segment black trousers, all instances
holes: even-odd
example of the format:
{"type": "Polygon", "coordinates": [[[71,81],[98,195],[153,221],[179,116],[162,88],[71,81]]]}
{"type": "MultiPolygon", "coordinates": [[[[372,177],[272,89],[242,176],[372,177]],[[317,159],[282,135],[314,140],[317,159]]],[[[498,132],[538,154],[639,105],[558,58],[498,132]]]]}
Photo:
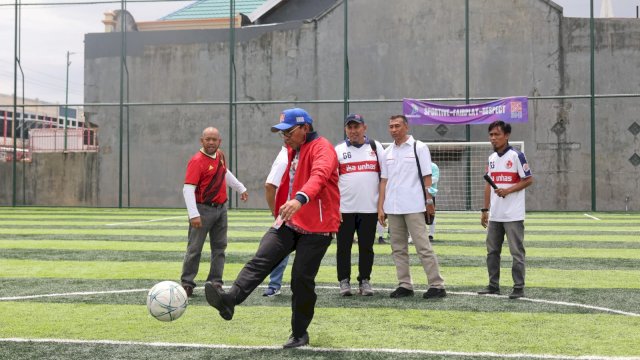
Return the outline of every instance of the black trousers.
{"type": "Polygon", "coordinates": [[[359,260],[358,264],[359,274],[357,279],[360,283],[363,280],[370,280],[371,273],[374,260],[374,252],[373,247],[376,233],[377,213],[342,213],[342,222],[337,235],[337,251],[336,255],[337,265],[337,273],[338,281],[345,279],[350,279],[351,271],[351,251],[355,231],[358,235],[359,260]]]}
{"type": "Polygon", "coordinates": [[[244,267],[238,275],[229,293],[235,296],[236,304],[242,303],[285,257],[295,250],[296,253],[291,272],[292,308],[292,316],[291,323],[293,336],[298,337],[304,335],[313,318],[317,296],[315,292],[315,278],[318,272],[322,260],[333,237],[313,234],[301,234],[283,225],[278,229],[270,228],[263,237],[255,255],[244,267]]]}

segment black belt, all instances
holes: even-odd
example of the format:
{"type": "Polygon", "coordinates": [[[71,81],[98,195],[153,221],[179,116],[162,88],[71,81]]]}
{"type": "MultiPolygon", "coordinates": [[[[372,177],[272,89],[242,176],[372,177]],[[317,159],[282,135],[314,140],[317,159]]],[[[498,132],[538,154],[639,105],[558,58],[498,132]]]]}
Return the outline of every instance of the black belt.
{"type": "Polygon", "coordinates": [[[197,203],[200,204],[208,206],[215,208],[219,208],[224,206],[224,203],[197,203]]]}

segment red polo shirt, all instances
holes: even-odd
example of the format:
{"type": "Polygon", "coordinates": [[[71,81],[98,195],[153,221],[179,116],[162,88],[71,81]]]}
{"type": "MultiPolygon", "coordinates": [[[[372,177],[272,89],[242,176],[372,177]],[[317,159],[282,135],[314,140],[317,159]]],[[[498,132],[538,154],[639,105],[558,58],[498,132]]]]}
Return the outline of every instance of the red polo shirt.
{"type": "Polygon", "coordinates": [[[213,156],[207,155],[201,150],[192,157],[188,163],[184,183],[196,186],[195,197],[197,203],[212,203],[221,204],[227,202],[227,193],[225,177],[227,172],[224,155],[219,149],[213,156]]]}

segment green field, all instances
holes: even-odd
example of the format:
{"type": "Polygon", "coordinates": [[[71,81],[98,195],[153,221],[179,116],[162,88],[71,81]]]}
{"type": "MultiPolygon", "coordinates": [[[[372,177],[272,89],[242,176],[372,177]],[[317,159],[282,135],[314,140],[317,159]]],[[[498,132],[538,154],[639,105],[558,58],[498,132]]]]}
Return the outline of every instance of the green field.
{"type": "MultiPolygon", "coordinates": [[[[486,285],[484,234],[477,213],[439,212],[435,247],[450,296],[440,300],[422,300],[426,279],[415,253],[412,257],[412,272],[417,291],[414,298],[391,299],[387,296],[396,287],[395,270],[388,245],[375,245],[376,258],[372,278],[375,296],[343,298],[338,295],[335,265],[335,241],[328,251],[317,278],[318,301],[314,320],[309,329],[311,347],[287,351],[280,349],[290,332],[290,291],[286,286],[281,297],[263,298],[261,287],[238,308],[233,320],[225,323],[207,303],[199,286],[183,317],[171,323],[158,322],[146,312],[146,290],[161,280],[179,281],[183,253],[186,246],[186,210],[180,209],[9,208],[0,209],[0,359],[202,359],[217,358],[240,359],[446,359],[495,358],[593,359],[640,358],[640,213],[588,213],[599,221],[582,213],[529,213],[526,220],[527,276],[526,299],[510,300],[505,296],[478,297],[475,292],[486,285]]],[[[229,243],[224,278],[228,286],[254,251],[272,220],[266,211],[229,211],[229,243]]],[[[506,245],[504,249],[502,282],[503,294],[511,287],[510,259],[506,245]]],[[[199,279],[201,285],[208,269],[208,250],[206,244],[199,279]]],[[[353,246],[353,264],[357,263],[357,246],[353,246]]],[[[357,277],[357,266],[353,267],[352,278],[357,277]]]]}

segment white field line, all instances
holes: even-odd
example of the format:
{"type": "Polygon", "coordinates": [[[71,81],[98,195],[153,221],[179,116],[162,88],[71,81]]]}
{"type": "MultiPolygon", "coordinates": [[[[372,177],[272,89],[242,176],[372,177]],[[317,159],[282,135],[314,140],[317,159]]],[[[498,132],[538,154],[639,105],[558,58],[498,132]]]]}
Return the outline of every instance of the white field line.
{"type": "Polygon", "coordinates": [[[147,220],[130,222],[124,222],[118,223],[106,224],[106,226],[112,226],[125,225],[141,223],[154,222],[162,221],[179,218],[184,218],[184,216],[176,216],[174,217],[170,217],[158,219],[147,220]]]}
{"type": "MultiPolygon", "coordinates": [[[[82,292],[61,293],[19,296],[9,297],[0,297],[0,301],[7,301],[26,300],[39,298],[77,296],[84,296],[106,294],[144,292],[148,292],[148,289],[131,289],[127,290],[112,290],[104,291],[82,292]]],[[[572,307],[582,308],[617,314],[622,315],[636,317],[640,317],[640,313],[627,312],[619,310],[589,305],[559,301],[554,301],[541,299],[525,298],[527,297],[518,299],[520,301],[525,301],[572,307]]],[[[507,295],[479,295],[474,292],[455,292],[449,291],[446,293],[454,295],[471,296],[484,297],[507,298],[507,295]]],[[[337,290],[340,287],[334,286],[316,286],[316,288],[321,289],[337,290]]],[[[395,289],[385,288],[375,288],[375,290],[387,292],[393,291],[395,289]]],[[[261,288],[266,288],[265,284],[258,287],[261,288]]],[[[200,290],[203,288],[198,288],[195,290],[200,290]]],[[[289,287],[285,285],[284,288],[289,287]]],[[[229,286],[225,286],[227,289],[229,286]]]]}
{"type": "MultiPolygon", "coordinates": [[[[591,355],[575,356],[544,354],[527,354],[521,353],[509,354],[489,352],[475,352],[441,351],[409,349],[377,348],[320,348],[306,346],[297,349],[304,351],[322,352],[369,353],[406,354],[457,356],[461,356],[474,358],[481,357],[506,358],[550,359],[571,360],[638,360],[640,357],[618,357],[591,355]]],[[[1,338],[0,342],[29,343],[49,343],[91,345],[115,345],[120,346],[125,345],[174,348],[177,347],[211,349],[267,350],[281,350],[282,346],[247,346],[216,344],[171,343],[163,342],[154,342],[148,343],[144,342],[101,340],[50,339],[1,338]]]]}
{"type": "Polygon", "coordinates": [[[601,219],[586,213],[583,214],[583,215],[592,219],[600,221],[601,219]]]}

